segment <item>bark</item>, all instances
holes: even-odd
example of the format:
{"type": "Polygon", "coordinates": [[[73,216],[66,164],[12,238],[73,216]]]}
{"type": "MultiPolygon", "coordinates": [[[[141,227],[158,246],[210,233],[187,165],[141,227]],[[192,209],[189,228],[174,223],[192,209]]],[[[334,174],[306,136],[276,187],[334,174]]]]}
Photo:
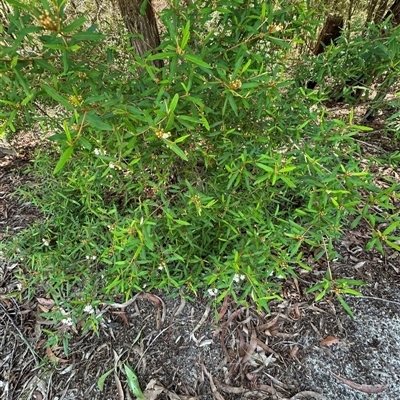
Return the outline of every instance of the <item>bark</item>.
{"type": "Polygon", "coordinates": [[[340,37],[343,26],[344,21],[342,16],[329,15],[321,31],[319,36],[318,41],[313,51],[314,55],[318,55],[324,52],[325,47],[333,43],[340,37]]]}
{"type": "Polygon", "coordinates": [[[388,7],[388,0],[382,0],[379,5],[378,8],[375,13],[374,19],[374,23],[378,24],[379,23],[382,21],[386,11],[388,7]]]}
{"type": "MultiPolygon", "coordinates": [[[[119,8],[128,32],[134,36],[130,39],[132,46],[137,54],[141,56],[151,49],[154,53],[160,44],[160,38],[155,13],[150,0],[118,0],[119,8]],[[140,9],[144,1],[147,1],[147,5],[143,14],[140,13],[140,9]]],[[[163,60],[155,60],[154,63],[156,66],[161,68],[163,65],[163,60]]]]}
{"type": "Polygon", "coordinates": [[[372,19],[374,12],[378,5],[378,0],[370,0],[369,5],[368,3],[368,7],[367,20],[366,21],[367,23],[372,21],[372,19]]]}
{"type": "Polygon", "coordinates": [[[392,16],[391,23],[395,26],[396,26],[400,24],[400,0],[395,0],[394,2],[384,17],[383,20],[386,20],[391,14],[392,16]]]}

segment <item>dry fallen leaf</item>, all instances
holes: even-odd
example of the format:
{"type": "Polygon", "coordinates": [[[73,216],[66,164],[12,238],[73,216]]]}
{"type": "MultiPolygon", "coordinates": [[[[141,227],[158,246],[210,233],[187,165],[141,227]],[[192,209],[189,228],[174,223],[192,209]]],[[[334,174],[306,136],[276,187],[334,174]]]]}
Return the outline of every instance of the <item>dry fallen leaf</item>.
{"type": "Polygon", "coordinates": [[[331,371],[331,373],[333,376],[347,385],[352,388],[359,391],[370,394],[380,393],[386,390],[387,386],[378,384],[377,385],[373,385],[359,384],[344,378],[336,374],[331,371]]]}
{"type": "Polygon", "coordinates": [[[328,336],[320,342],[320,345],[323,346],[331,346],[331,345],[339,343],[340,341],[339,339],[333,336],[328,336]]]}
{"type": "Polygon", "coordinates": [[[299,348],[298,346],[294,346],[294,348],[293,346],[290,352],[290,357],[292,358],[296,358],[297,353],[298,353],[299,348]]]}
{"type": "Polygon", "coordinates": [[[38,304],[48,309],[51,309],[54,305],[55,304],[54,300],[50,299],[43,298],[41,297],[37,297],[38,304]]]}
{"type": "Polygon", "coordinates": [[[50,361],[57,363],[68,363],[69,361],[70,360],[60,358],[55,355],[50,347],[47,347],[46,350],[46,354],[50,361]]]}

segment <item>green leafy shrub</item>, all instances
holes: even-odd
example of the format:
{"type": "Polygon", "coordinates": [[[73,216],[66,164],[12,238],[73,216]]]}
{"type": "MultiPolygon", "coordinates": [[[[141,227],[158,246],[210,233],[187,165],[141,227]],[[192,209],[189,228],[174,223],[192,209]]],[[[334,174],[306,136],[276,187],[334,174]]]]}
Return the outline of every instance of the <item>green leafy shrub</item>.
{"type": "MultiPolygon", "coordinates": [[[[358,149],[351,137],[364,127],[326,117],[319,94],[299,88],[291,77],[287,61],[292,51],[289,38],[301,37],[302,24],[292,24],[287,33],[277,28],[285,22],[285,13],[299,13],[300,20],[307,20],[306,10],[288,7],[283,11],[256,1],[216,1],[190,5],[184,9],[175,4],[163,13],[162,20],[167,30],[158,53],[139,58],[125,49],[129,62],[121,69],[113,49],[107,46],[107,39],[92,26],[83,29],[85,21],[82,17],[64,27],[63,2],[52,8],[43,0],[42,5],[50,19],[58,24],[54,30],[44,30],[32,18],[40,19],[43,11],[14,2],[15,45],[1,49],[1,61],[2,91],[9,84],[8,100],[4,102],[8,128],[13,129],[15,113],[22,109],[32,120],[47,123],[37,112],[33,103],[45,104],[52,112],[51,128],[56,132],[50,138],[62,151],[58,161],[40,152],[33,172],[43,177],[44,187],[24,193],[44,211],[46,219],[15,240],[16,255],[23,258],[24,274],[28,288],[33,294],[38,283],[61,305],[80,317],[88,304],[96,306],[112,295],[121,294],[127,298],[144,288],[183,289],[189,295],[206,289],[220,301],[228,293],[241,302],[250,296],[262,307],[267,308],[270,300],[280,298],[283,280],[298,273],[299,269],[312,270],[304,255],[312,248],[321,249],[315,258],[337,256],[333,244],[347,224],[354,226],[362,219],[368,219],[374,234],[369,247],[385,243],[400,249],[391,234],[399,224],[398,213],[394,212],[391,202],[396,196],[395,185],[382,192],[373,187],[371,175],[361,167],[358,149]],[[27,60],[18,54],[19,45],[34,42],[40,49],[27,60]],[[155,59],[163,59],[166,65],[161,71],[152,65],[155,59]],[[377,214],[373,209],[378,203],[381,211],[377,214]],[[371,197],[365,201],[365,192],[371,192],[371,197]]],[[[333,287],[331,277],[314,289],[324,293],[357,293],[348,287],[361,283],[353,281],[333,287]]],[[[97,325],[94,317],[85,327],[97,325]]]]}

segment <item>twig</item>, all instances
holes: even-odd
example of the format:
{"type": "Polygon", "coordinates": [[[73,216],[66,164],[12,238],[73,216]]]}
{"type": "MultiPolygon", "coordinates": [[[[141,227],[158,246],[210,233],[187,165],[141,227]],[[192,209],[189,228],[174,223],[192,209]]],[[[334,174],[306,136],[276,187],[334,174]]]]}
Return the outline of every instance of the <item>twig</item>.
{"type": "Polygon", "coordinates": [[[382,301],[387,302],[393,304],[400,305],[400,302],[398,302],[381,298],[370,296],[366,296],[362,295],[364,296],[357,296],[354,298],[359,299],[369,299],[382,301]]]}
{"type": "Polygon", "coordinates": [[[38,355],[24,336],[22,332],[20,330],[16,325],[8,313],[4,306],[0,303],[0,306],[3,310],[5,314],[10,321],[13,326],[16,330],[18,332],[19,336],[23,342],[27,347],[34,358],[37,366],[41,360],[39,356],[38,355]]]}

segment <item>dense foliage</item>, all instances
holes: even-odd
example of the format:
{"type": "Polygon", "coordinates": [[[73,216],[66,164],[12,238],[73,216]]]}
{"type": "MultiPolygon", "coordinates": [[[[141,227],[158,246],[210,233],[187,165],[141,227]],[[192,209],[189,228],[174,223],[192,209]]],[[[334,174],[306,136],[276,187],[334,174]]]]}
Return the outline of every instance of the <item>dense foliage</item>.
{"type": "MultiPolygon", "coordinates": [[[[395,232],[400,220],[392,202],[398,198],[396,183],[383,190],[376,187],[352,136],[367,128],[353,124],[352,114],[346,119],[330,118],[323,104],[332,86],[326,82],[339,82],[345,69],[344,83],[362,73],[371,76],[372,60],[375,76],[390,85],[399,73],[399,55],[395,48],[396,29],[382,36],[374,25],[351,41],[345,32],[341,41],[318,58],[298,57],[298,48],[319,26],[312,11],[302,1],[275,8],[267,2],[221,0],[197,2],[184,8],[175,1],[160,16],[166,29],[159,52],[140,58],[130,51],[127,37],[124,50],[116,46],[83,17],[70,20],[63,12],[66,1],[42,2],[34,7],[12,0],[13,9],[4,45],[0,50],[3,131],[14,132],[21,126],[31,128],[39,123],[56,147],[40,151],[32,171],[43,179],[43,185],[24,193],[44,211],[45,220],[18,238],[8,251],[23,259],[21,276],[32,293],[39,285],[78,320],[89,303],[94,307],[116,293],[128,297],[144,288],[179,289],[188,296],[207,290],[220,301],[227,293],[244,302],[250,296],[265,309],[270,299],[280,299],[283,279],[313,269],[305,255],[314,248],[314,259],[335,257],[334,243],[340,236],[344,226],[355,226],[364,219],[371,228],[370,248],[385,243],[400,250],[395,232]],[[302,85],[310,76],[310,65],[320,84],[314,91],[302,85]],[[152,61],[163,58],[166,67],[157,70],[152,61]],[[61,153],[55,159],[54,148],[61,153]]],[[[317,292],[317,299],[332,291],[346,308],[342,293],[358,293],[351,287],[361,282],[332,277],[329,267],[325,279],[309,290],[317,292]]],[[[346,84],[339,89],[348,97],[346,84]]],[[[97,325],[95,317],[86,324],[97,325]]]]}

